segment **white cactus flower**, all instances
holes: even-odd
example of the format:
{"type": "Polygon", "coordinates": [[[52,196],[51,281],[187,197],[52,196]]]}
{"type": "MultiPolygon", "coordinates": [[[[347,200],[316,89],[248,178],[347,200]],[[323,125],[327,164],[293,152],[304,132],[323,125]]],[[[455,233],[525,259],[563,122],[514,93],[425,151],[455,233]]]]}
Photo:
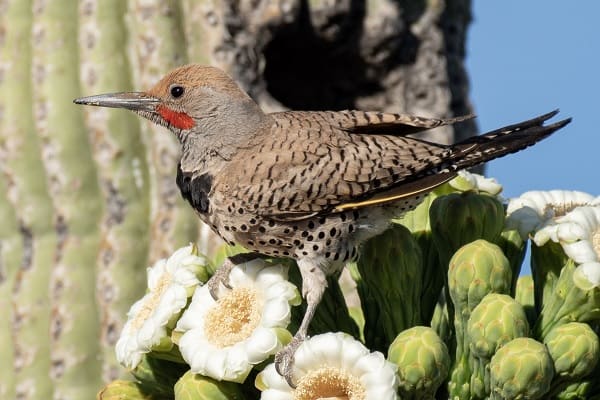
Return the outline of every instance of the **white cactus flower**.
{"type": "Polygon", "coordinates": [[[450,186],[458,190],[465,191],[472,190],[487,193],[495,196],[500,194],[503,189],[502,185],[499,184],[495,178],[487,178],[482,175],[462,170],[458,172],[458,176],[449,182],[450,186]]]}
{"type": "Polygon", "coordinates": [[[147,270],[148,290],[144,297],[133,304],[128,313],[128,319],[116,344],[116,352],[117,360],[124,366],[131,369],[136,367],[141,360],[143,355],[153,350],[168,351],[172,348],[172,343],[169,337],[170,330],[196,287],[201,284],[199,277],[206,277],[205,266],[207,261],[198,255],[194,245],[189,245],[178,250],[167,259],[161,259],[147,270]]]}
{"type": "Polygon", "coordinates": [[[510,199],[507,209],[507,216],[506,225],[508,229],[517,229],[524,240],[533,232],[542,228],[547,225],[553,224],[555,219],[565,215],[570,211],[581,206],[600,204],[600,198],[595,198],[591,195],[583,192],[577,191],[552,190],[550,191],[530,191],[523,194],[517,198],[510,199]]]}
{"type": "Polygon", "coordinates": [[[544,227],[537,232],[533,239],[538,246],[542,246],[549,240],[560,243],[566,255],[578,264],[574,277],[575,281],[581,288],[588,289],[595,287],[600,287],[600,205],[594,206],[578,207],[564,216],[556,219],[555,224],[544,227]]]}
{"type": "Polygon", "coordinates": [[[291,305],[299,304],[301,299],[297,288],[287,280],[287,267],[280,265],[271,265],[259,259],[236,266],[231,272],[229,278],[230,289],[221,286],[217,302],[212,297],[207,286],[199,287],[194,294],[190,305],[177,324],[173,337],[178,337],[179,348],[184,359],[191,366],[191,371],[214,379],[240,382],[244,381],[254,365],[259,364],[282,348],[291,338],[291,334],[286,330],[291,318],[291,305]]]}
{"type": "Polygon", "coordinates": [[[261,400],[289,400],[334,399],[361,400],[369,399],[386,400],[397,399],[398,378],[396,373],[397,367],[386,360],[380,352],[370,352],[363,344],[345,333],[326,333],[312,337],[301,344],[295,354],[292,377],[297,388],[290,387],[284,378],[277,373],[273,364],[268,365],[257,377],[256,385],[262,392],[261,400]]]}

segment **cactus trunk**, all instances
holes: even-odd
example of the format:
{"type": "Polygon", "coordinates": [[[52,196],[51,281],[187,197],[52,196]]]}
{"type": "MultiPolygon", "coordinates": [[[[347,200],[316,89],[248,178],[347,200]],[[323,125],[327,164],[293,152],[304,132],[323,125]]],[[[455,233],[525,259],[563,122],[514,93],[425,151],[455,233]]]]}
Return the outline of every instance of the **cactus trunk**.
{"type": "MultiPolygon", "coordinates": [[[[103,357],[103,381],[115,379],[123,372],[115,358],[114,346],[119,333],[123,327],[129,307],[143,292],[145,269],[148,263],[149,237],[149,177],[145,149],[141,136],[139,121],[134,115],[120,111],[97,108],[85,108],[86,119],[98,171],[101,191],[106,210],[100,226],[101,246],[97,261],[98,273],[98,300],[101,322],[100,341],[103,357]]],[[[123,90],[132,89],[129,61],[123,43],[128,40],[125,21],[127,3],[117,0],[97,2],[90,1],[80,2],[80,37],[82,61],[80,66],[82,89],[85,93],[106,92],[119,88],[123,90]]]]}
{"type": "Polygon", "coordinates": [[[81,112],[72,106],[72,99],[81,93],[78,76],[79,57],[77,40],[78,22],[78,3],[66,1],[47,2],[36,0],[33,5],[33,82],[36,88],[33,99],[36,118],[36,128],[42,141],[42,157],[45,165],[49,191],[55,210],[55,227],[58,241],[55,256],[55,261],[50,280],[50,301],[52,308],[50,338],[52,349],[52,364],[50,376],[54,382],[54,399],[91,398],[102,384],[98,334],[100,326],[96,298],[96,262],[100,244],[100,235],[97,228],[101,222],[102,206],[96,171],[81,112]]]}
{"type": "MultiPolygon", "coordinates": [[[[0,106],[3,116],[0,120],[0,141],[3,155],[0,165],[8,186],[1,193],[8,193],[8,200],[14,208],[20,235],[18,239],[23,247],[23,255],[18,265],[20,269],[15,284],[9,288],[8,297],[2,296],[7,301],[12,301],[14,314],[13,320],[20,323],[12,325],[15,355],[14,366],[7,366],[1,370],[6,373],[14,369],[14,380],[0,380],[4,382],[13,382],[16,389],[15,395],[21,399],[47,399],[53,396],[53,384],[48,373],[51,365],[50,342],[48,334],[50,330],[50,314],[49,281],[56,251],[56,236],[53,224],[53,208],[47,185],[40,149],[40,143],[35,130],[32,104],[33,90],[30,72],[32,67],[32,2],[27,0],[5,1],[6,12],[1,16],[6,39],[0,49],[0,64],[6,66],[2,72],[4,78],[0,84],[0,106]]],[[[1,221],[10,221],[7,216],[1,221]]]]}
{"type": "MultiPolygon", "coordinates": [[[[174,176],[179,156],[179,147],[175,137],[149,121],[143,121],[142,126],[143,137],[147,148],[147,159],[150,170],[151,204],[152,223],[151,230],[151,240],[155,245],[150,248],[150,262],[166,256],[174,249],[196,240],[198,236],[198,220],[191,209],[183,200],[175,183],[174,176]]],[[[184,64],[187,60],[181,5],[177,1],[157,0],[146,1],[136,0],[129,3],[129,11],[131,42],[137,45],[130,47],[132,64],[137,72],[134,81],[135,87],[146,88],[151,87],[161,76],[174,67],[184,64]]]]}
{"type": "MultiPolygon", "coordinates": [[[[5,327],[11,326],[14,317],[12,291],[16,276],[21,262],[23,249],[15,213],[12,206],[5,195],[6,191],[6,184],[2,175],[0,175],[0,217],[4,223],[0,225],[0,306],[3,311],[0,324],[5,327]]],[[[15,354],[15,346],[12,329],[1,329],[0,334],[0,345],[3,350],[4,354],[0,362],[0,396],[7,399],[16,397],[16,376],[14,368],[15,354]]]]}

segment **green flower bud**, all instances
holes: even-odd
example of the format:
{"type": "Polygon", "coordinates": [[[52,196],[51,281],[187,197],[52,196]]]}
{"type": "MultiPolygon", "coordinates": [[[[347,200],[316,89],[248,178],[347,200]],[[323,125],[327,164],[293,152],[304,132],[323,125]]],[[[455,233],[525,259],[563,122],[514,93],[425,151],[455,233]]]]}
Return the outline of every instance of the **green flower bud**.
{"type": "MultiPolygon", "coordinates": [[[[557,393],[553,399],[560,400],[586,400],[591,398],[590,394],[592,385],[588,379],[584,381],[575,383],[568,385],[561,391],[557,393]]],[[[598,400],[597,397],[594,399],[598,400]]]]}
{"type": "Polygon", "coordinates": [[[491,293],[485,296],[473,311],[468,322],[467,333],[470,340],[470,346],[471,354],[476,357],[489,360],[501,346],[518,337],[526,337],[529,333],[529,328],[525,313],[521,305],[508,295],[491,293]]]}
{"type": "Polygon", "coordinates": [[[457,313],[467,317],[473,309],[487,293],[510,293],[512,272],[508,261],[498,246],[483,240],[477,240],[460,248],[454,255],[449,263],[448,282],[450,295],[457,313]]]}
{"type": "Polygon", "coordinates": [[[446,346],[432,328],[419,326],[405,330],[399,334],[389,348],[388,360],[398,365],[399,387],[402,399],[433,399],[438,388],[447,377],[451,360],[446,346]]]}
{"type": "Polygon", "coordinates": [[[394,222],[400,223],[405,226],[414,233],[422,231],[431,231],[429,220],[429,209],[432,203],[436,198],[453,193],[461,193],[466,192],[479,193],[483,193],[494,196],[499,195],[503,187],[493,180],[477,174],[473,174],[462,170],[454,179],[444,184],[437,187],[427,195],[421,204],[414,209],[404,214],[394,222]]]}
{"type": "Polygon", "coordinates": [[[150,400],[153,398],[143,391],[137,383],[123,380],[116,380],[105,386],[97,395],[97,400],[150,400]]]}
{"type": "Polygon", "coordinates": [[[518,338],[511,341],[499,349],[492,358],[490,364],[491,390],[490,399],[497,400],[529,399],[533,400],[542,398],[549,390],[554,373],[552,360],[545,345],[530,338],[518,338]]]}
{"type": "Polygon", "coordinates": [[[558,400],[600,400],[600,362],[598,362],[592,372],[584,377],[579,379],[574,383],[565,382],[565,387],[556,389],[552,392],[556,393],[555,398],[558,400]]]}
{"type": "Polygon", "coordinates": [[[462,193],[453,193],[436,199],[432,204],[430,210],[430,220],[434,241],[439,252],[442,265],[446,265],[452,256],[460,247],[477,239],[484,239],[493,243],[497,242],[504,226],[504,208],[501,202],[495,197],[470,191],[462,193]]]}
{"type": "Polygon", "coordinates": [[[243,400],[244,398],[240,390],[240,386],[231,382],[219,381],[188,371],[179,379],[174,388],[175,400],[243,400]]]}
{"type": "Polygon", "coordinates": [[[556,278],[553,288],[552,296],[545,297],[542,309],[536,322],[534,329],[534,337],[544,340],[550,331],[561,325],[574,321],[596,323],[600,320],[600,291],[598,288],[591,290],[585,290],[576,285],[573,279],[576,267],[573,261],[569,259],[560,271],[560,275],[556,278]]]}
{"type": "Polygon", "coordinates": [[[555,398],[559,400],[600,400],[600,362],[591,374],[573,383],[569,384],[563,389],[555,395],[555,398]]]}
{"type": "Polygon", "coordinates": [[[533,326],[537,318],[537,314],[535,310],[534,289],[534,283],[532,277],[529,275],[525,276],[520,276],[517,281],[515,291],[515,298],[518,303],[522,306],[527,316],[528,321],[531,327],[533,326]]]}
{"type": "Polygon", "coordinates": [[[420,248],[408,229],[400,225],[393,225],[389,230],[365,243],[361,256],[357,262],[357,268],[360,278],[357,282],[357,289],[360,296],[366,322],[364,328],[365,343],[370,349],[385,352],[389,345],[396,337],[398,333],[410,327],[428,322],[422,320],[421,310],[423,274],[421,252],[420,248]]]}
{"type": "Polygon", "coordinates": [[[448,280],[449,292],[455,308],[454,317],[454,324],[456,343],[455,362],[452,369],[449,385],[449,391],[452,398],[468,398],[471,394],[471,376],[469,338],[466,334],[467,324],[472,311],[488,293],[509,293],[511,285],[512,272],[508,261],[498,246],[483,240],[477,240],[460,248],[452,258],[449,265],[448,280]]]}
{"type": "Polygon", "coordinates": [[[490,388],[489,363],[493,355],[500,347],[516,338],[528,336],[529,328],[525,313],[521,305],[508,295],[491,293],[485,296],[472,312],[467,325],[467,337],[470,342],[469,347],[472,358],[470,360],[471,374],[471,392],[478,398],[482,399],[489,396],[490,388]]]}
{"type": "Polygon", "coordinates": [[[599,338],[587,324],[575,322],[571,322],[557,327],[551,330],[544,340],[550,354],[554,362],[554,366],[557,377],[562,379],[571,383],[591,373],[597,363],[600,356],[600,349],[599,338]]]}

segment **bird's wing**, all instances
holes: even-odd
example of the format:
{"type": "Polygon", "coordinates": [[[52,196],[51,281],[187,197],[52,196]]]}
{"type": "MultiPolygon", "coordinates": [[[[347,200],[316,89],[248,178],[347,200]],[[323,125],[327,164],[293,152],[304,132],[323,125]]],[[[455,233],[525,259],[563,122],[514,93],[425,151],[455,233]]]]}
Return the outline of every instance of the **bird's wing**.
{"type": "Polygon", "coordinates": [[[406,114],[371,112],[349,110],[339,112],[336,119],[342,122],[340,128],[352,133],[361,134],[383,134],[397,136],[403,136],[412,134],[442,126],[453,124],[471,119],[476,117],[472,114],[452,118],[442,119],[422,117],[406,114]]]}
{"type": "MultiPolygon", "coordinates": [[[[274,115],[274,123],[271,131],[259,136],[246,150],[242,150],[216,178],[217,192],[222,198],[216,200],[231,203],[255,213],[277,219],[290,220],[307,218],[320,213],[341,211],[390,202],[428,191],[455,176],[453,171],[441,173],[447,159],[453,157],[450,147],[404,136],[359,133],[352,126],[365,128],[364,116],[378,113],[361,113],[363,120],[357,117],[358,113],[331,114],[320,112],[287,112],[274,115]]],[[[399,129],[423,129],[448,123],[447,121],[393,116],[397,119],[405,118],[406,123],[394,122],[399,129]]],[[[383,124],[390,124],[391,114],[382,114],[383,124]]]]}

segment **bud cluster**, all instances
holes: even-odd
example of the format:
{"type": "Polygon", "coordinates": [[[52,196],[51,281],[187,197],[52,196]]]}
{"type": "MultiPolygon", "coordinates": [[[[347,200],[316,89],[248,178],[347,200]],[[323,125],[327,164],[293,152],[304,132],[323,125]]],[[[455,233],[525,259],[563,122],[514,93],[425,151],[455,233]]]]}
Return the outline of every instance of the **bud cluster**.
{"type": "MultiPolygon", "coordinates": [[[[303,315],[297,287],[301,281],[296,268],[284,259],[247,263],[232,272],[232,289],[217,302],[209,297],[205,283],[219,261],[207,262],[192,248],[181,251],[163,265],[170,265],[172,277],[180,270],[197,276],[177,290],[182,294],[181,307],[161,314],[164,320],[147,341],[133,331],[140,322],[129,324],[126,334],[136,338],[131,357],[121,345],[121,357],[135,379],[114,381],[99,392],[98,399],[304,399],[325,398],[370,399],[546,399],[600,398],[600,344],[598,336],[600,317],[600,201],[580,192],[529,192],[516,199],[506,200],[499,196],[502,187],[494,181],[463,172],[457,179],[436,189],[420,206],[392,223],[392,228],[365,244],[358,262],[346,266],[354,285],[340,285],[337,279],[328,280],[329,288],[311,326],[311,337],[297,349],[295,363],[295,388],[276,373],[272,356],[290,340],[303,315]],[[531,241],[531,276],[521,273],[527,242],[531,241]],[[218,323],[218,335],[207,325],[218,323]],[[232,317],[243,316],[246,326],[232,317]]],[[[144,309],[147,316],[157,312],[144,309]]]]}

